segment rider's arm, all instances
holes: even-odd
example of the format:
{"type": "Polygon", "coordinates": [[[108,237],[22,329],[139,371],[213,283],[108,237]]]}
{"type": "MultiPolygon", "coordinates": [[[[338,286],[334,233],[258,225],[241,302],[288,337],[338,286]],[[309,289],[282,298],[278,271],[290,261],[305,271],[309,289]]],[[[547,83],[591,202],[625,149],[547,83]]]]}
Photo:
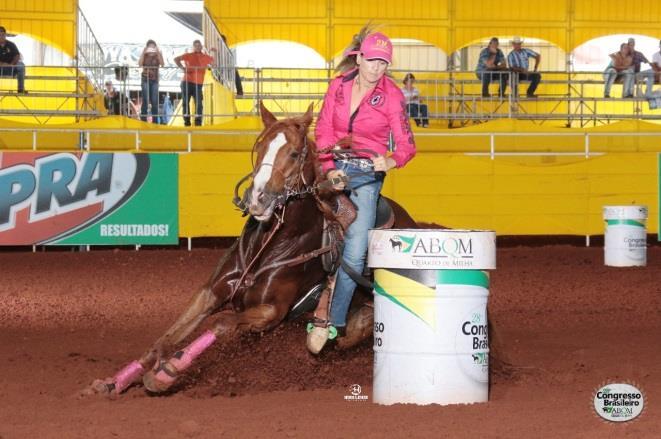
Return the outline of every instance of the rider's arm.
{"type": "Polygon", "coordinates": [[[409,119],[405,111],[403,95],[399,89],[395,88],[397,94],[393,95],[391,99],[388,99],[389,106],[387,114],[389,126],[392,131],[396,147],[394,152],[391,157],[394,160],[396,167],[403,167],[408,161],[412,159],[416,152],[413,134],[410,127],[409,119]]]}

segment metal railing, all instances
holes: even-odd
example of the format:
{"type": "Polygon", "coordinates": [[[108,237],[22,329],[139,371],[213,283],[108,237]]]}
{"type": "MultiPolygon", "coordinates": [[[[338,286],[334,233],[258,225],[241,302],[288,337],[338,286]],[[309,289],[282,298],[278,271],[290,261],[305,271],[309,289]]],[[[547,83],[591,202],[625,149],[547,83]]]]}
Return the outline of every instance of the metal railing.
{"type": "MultiPolygon", "coordinates": [[[[516,75],[509,72],[494,72],[488,95],[482,95],[482,82],[473,71],[412,71],[416,77],[416,85],[427,107],[428,118],[438,124],[447,122],[449,126],[459,126],[496,119],[510,118],[536,121],[541,124],[549,120],[564,120],[567,126],[579,126],[602,124],[624,119],[637,119],[654,120],[661,119],[661,114],[650,108],[645,95],[646,76],[652,72],[635,75],[635,96],[630,98],[619,98],[622,86],[617,81],[613,87],[609,97],[604,97],[605,75],[601,72],[540,71],[541,81],[533,99],[525,94],[530,81],[516,81],[516,75]],[[507,75],[507,90],[503,97],[498,95],[499,74],[507,75]],[[513,84],[517,84],[515,93],[511,92],[513,84]]],[[[240,68],[240,72],[244,80],[244,95],[236,98],[251,102],[246,104],[236,103],[240,114],[250,114],[256,111],[256,103],[260,100],[265,100],[278,116],[304,111],[310,101],[320,104],[326,91],[329,73],[328,69],[240,68]]],[[[392,77],[401,86],[404,75],[410,71],[390,70],[392,77]]]]}
{"type": "MultiPolygon", "coordinates": [[[[481,82],[473,71],[414,71],[417,87],[420,91],[430,124],[437,127],[454,127],[506,118],[532,121],[540,125],[550,121],[562,121],[564,126],[571,127],[605,124],[624,119],[661,120],[661,111],[653,108],[654,103],[661,105],[661,90],[654,91],[651,100],[645,97],[649,72],[637,76],[633,89],[634,97],[620,98],[623,86],[616,82],[613,86],[609,97],[604,97],[604,74],[599,72],[541,72],[541,81],[534,98],[527,97],[525,92],[530,83],[524,81],[517,85],[517,93],[512,93],[513,75],[509,74],[506,92],[502,98],[498,93],[499,83],[497,78],[491,81],[488,96],[483,96],[481,82]]],[[[203,86],[201,95],[196,88],[189,97],[191,107],[188,113],[192,113],[197,98],[201,97],[204,110],[201,116],[206,124],[225,118],[258,114],[258,101],[263,101],[274,114],[281,117],[301,114],[313,102],[318,112],[328,86],[329,69],[240,68],[239,72],[243,77],[244,94],[234,98],[234,107],[228,103],[224,112],[214,111],[214,99],[219,99],[210,83],[203,86]]],[[[86,117],[106,115],[99,93],[84,87],[85,77],[73,71],[68,74],[33,74],[35,66],[29,66],[26,82],[29,95],[15,95],[13,83],[0,84],[0,116],[21,114],[27,118],[36,115],[52,117],[70,116],[74,110],[86,117]],[[65,84],[64,80],[73,81],[71,87],[55,86],[55,81],[65,84]],[[71,99],[79,103],[70,108],[71,99]]],[[[181,84],[184,72],[176,67],[160,67],[156,105],[151,105],[154,89],[143,88],[143,68],[124,66],[111,68],[91,66],[104,78],[111,79],[119,95],[118,109],[109,112],[159,123],[180,124],[182,119],[195,118],[195,114],[185,114],[181,105],[183,98],[181,84]]],[[[389,73],[399,86],[407,71],[393,70],[389,73]]],[[[47,71],[52,67],[43,67],[41,72],[47,71]]]]}
{"type": "Polygon", "coordinates": [[[77,25],[76,58],[76,67],[84,73],[97,90],[101,90],[103,85],[103,71],[101,67],[104,62],[104,53],[87,20],[81,9],[78,6],[77,25]]]}
{"type": "MultiPolygon", "coordinates": [[[[105,84],[100,91],[90,83],[83,70],[72,67],[42,66],[27,66],[26,85],[27,94],[16,94],[13,80],[6,82],[6,88],[0,84],[0,117],[20,118],[28,122],[46,123],[55,118],[71,117],[77,120],[99,117],[107,115],[121,115],[154,123],[171,124],[185,121],[190,117],[191,122],[195,123],[197,102],[201,102],[204,109],[201,117],[207,121],[214,115],[212,110],[214,97],[212,84],[208,82],[199,89],[195,87],[184,90],[181,83],[184,79],[184,71],[178,67],[93,67],[105,80],[101,83],[112,82],[111,94],[105,84]],[[156,69],[159,80],[156,86],[150,88],[145,78],[149,69],[156,69]],[[189,96],[189,110],[188,114],[183,111],[183,98],[186,92],[189,96]]],[[[233,113],[215,116],[235,116],[233,113]]],[[[206,72],[207,68],[200,68],[206,72]]]]}
{"type": "Polygon", "coordinates": [[[69,118],[73,121],[85,120],[103,115],[102,102],[99,98],[99,93],[82,71],[74,67],[47,66],[26,66],[25,89],[28,93],[18,94],[13,91],[13,84],[6,82],[0,82],[0,117],[11,117],[29,123],[46,124],[54,118],[69,118]]]}
{"type": "Polygon", "coordinates": [[[204,45],[208,48],[215,48],[217,51],[213,54],[215,62],[212,72],[216,80],[223,84],[231,90],[236,92],[236,78],[235,61],[233,53],[229,48],[222,34],[216,25],[213,19],[205,8],[203,14],[203,25],[204,45]]]}
{"type": "MultiPolygon", "coordinates": [[[[421,131],[416,134],[416,138],[425,137],[439,140],[438,148],[433,150],[426,148],[426,152],[463,154],[471,156],[485,156],[494,160],[499,157],[518,156],[540,157],[549,156],[572,156],[586,159],[610,153],[631,152],[630,146],[617,147],[612,145],[611,138],[625,138],[631,144],[639,144],[646,139],[661,138],[661,132],[589,132],[578,130],[574,132],[455,132],[421,131]],[[518,144],[525,139],[534,141],[529,143],[536,146],[527,148],[518,144]],[[543,142],[551,139],[563,139],[555,144],[540,146],[543,142]],[[456,145],[448,145],[447,137],[458,141],[456,145]]],[[[195,147],[196,140],[210,137],[242,137],[241,142],[227,141],[228,147],[222,146],[222,152],[250,152],[254,141],[261,131],[257,130],[184,130],[175,134],[171,131],[131,129],[122,129],[28,128],[0,128],[0,139],[7,133],[16,133],[24,136],[17,149],[52,150],[53,144],[40,145],[43,134],[57,133],[73,135],[77,140],[75,147],[58,144],[61,150],[77,149],[89,151],[130,150],[140,151],[146,137],[163,137],[168,139],[169,146],[159,146],[158,151],[193,152],[216,150],[216,148],[195,147]],[[95,135],[123,135],[123,144],[113,139],[113,144],[107,144],[107,137],[95,141],[95,135]]],[[[645,147],[645,151],[660,150],[657,140],[650,140],[652,147],[645,147]]],[[[57,141],[50,135],[45,137],[50,142],[57,141]]]]}

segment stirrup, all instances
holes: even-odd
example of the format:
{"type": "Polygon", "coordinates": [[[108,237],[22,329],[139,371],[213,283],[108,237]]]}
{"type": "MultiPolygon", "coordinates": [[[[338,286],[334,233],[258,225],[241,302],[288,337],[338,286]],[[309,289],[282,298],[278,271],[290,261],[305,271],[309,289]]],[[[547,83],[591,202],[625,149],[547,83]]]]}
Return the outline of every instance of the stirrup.
{"type": "Polygon", "coordinates": [[[317,317],[313,317],[312,321],[308,322],[306,329],[307,333],[311,333],[314,329],[316,327],[324,328],[328,328],[329,333],[328,338],[330,340],[335,339],[338,334],[337,328],[335,326],[331,325],[329,321],[325,319],[321,319],[317,317]]]}

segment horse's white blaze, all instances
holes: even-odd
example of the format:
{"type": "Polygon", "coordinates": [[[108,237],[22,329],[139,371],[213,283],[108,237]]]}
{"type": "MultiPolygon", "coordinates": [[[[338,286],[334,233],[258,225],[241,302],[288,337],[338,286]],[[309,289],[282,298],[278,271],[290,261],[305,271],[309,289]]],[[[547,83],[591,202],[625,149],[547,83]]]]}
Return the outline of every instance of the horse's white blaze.
{"type": "Polygon", "coordinates": [[[262,192],[270,179],[271,178],[273,165],[278,152],[287,142],[285,135],[282,133],[278,133],[276,137],[271,142],[268,147],[268,149],[263,159],[259,170],[257,174],[254,178],[254,190],[257,194],[262,192]]]}

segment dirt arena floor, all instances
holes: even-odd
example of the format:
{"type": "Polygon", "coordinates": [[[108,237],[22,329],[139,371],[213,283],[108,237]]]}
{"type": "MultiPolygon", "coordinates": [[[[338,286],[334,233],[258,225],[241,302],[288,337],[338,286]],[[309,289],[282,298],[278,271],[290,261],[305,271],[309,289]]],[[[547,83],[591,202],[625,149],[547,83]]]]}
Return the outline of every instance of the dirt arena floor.
{"type": "Polygon", "coordinates": [[[273,438],[343,437],[350,438],[433,438],[630,437],[635,438],[660,437],[661,425],[661,246],[650,247],[647,268],[617,269],[603,267],[603,249],[561,245],[501,248],[498,252],[498,269],[493,273],[489,311],[500,355],[515,367],[493,371],[490,403],[458,406],[377,406],[371,402],[345,402],[349,384],[359,383],[369,396],[372,373],[372,352],[369,343],[349,352],[329,351],[315,359],[305,351],[303,323],[289,323],[270,333],[244,336],[236,345],[208,350],[172,396],[148,397],[142,387],[133,387],[119,399],[77,398],[77,392],[95,379],[112,375],[118,368],[139,356],[162,332],[181,310],[197,286],[209,276],[223,250],[170,250],[66,252],[0,252],[0,438],[178,438],[182,437],[273,438]],[[596,387],[612,381],[636,383],[646,395],[646,409],[638,419],[622,424],[608,423],[597,416],[591,406],[596,387]]]}

